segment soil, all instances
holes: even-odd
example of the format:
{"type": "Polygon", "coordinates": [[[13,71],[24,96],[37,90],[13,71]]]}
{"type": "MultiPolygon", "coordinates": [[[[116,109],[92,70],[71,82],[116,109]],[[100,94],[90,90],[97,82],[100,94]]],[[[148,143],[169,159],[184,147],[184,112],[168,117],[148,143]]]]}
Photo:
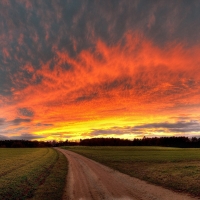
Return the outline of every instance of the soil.
{"type": "Polygon", "coordinates": [[[114,170],[92,160],[73,152],[67,150],[55,148],[60,151],[67,157],[69,164],[68,173],[66,182],[67,182],[65,190],[63,197],[63,200],[104,200],[102,199],[109,200],[194,200],[199,198],[192,197],[186,194],[179,193],[157,186],[150,184],[146,182],[114,170]]]}

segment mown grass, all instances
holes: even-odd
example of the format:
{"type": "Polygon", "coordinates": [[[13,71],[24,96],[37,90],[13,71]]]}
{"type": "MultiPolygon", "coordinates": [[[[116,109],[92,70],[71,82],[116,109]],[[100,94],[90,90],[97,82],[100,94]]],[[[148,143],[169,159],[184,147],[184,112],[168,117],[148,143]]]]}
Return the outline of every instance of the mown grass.
{"type": "Polygon", "coordinates": [[[45,199],[48,195],[48,199],[61,199],[61,198],[65,183],[65,179],[67,171],[67,162],[65,158],[62,154],[51,148],[17,149],[0,149],[0,196],[2,200],[7,199],[11,200],[18,199],[27,199],[31,198],[40,199],[45,199]],[[51,195],[54,195],[54,197],[50,198],[51,195]],[[50,184],[48,184],[52,181],[55,181],[50,184]],[[44,190],[41,189],[43,186],[44,190]]]}
{"type": "Polygon", "coordinates": [[[62,147],[75,152],[76,152],[99,162],[119,171],[130,175],[154,184],[160,185],[173,190],[185,192],[196,196],[200,196],[200,149],[186,149],[176,148],[154,147],[83,147],[62,147]]]}

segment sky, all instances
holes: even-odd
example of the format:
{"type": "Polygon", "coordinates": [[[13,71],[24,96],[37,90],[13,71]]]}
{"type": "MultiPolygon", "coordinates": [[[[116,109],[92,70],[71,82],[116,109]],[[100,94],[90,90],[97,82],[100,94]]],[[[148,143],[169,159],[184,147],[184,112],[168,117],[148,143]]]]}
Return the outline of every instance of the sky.
{"type": "Polygon", "coordinates": [[[136,138],[174,136],[200,137],[200,13],[200,0],[194,0],[67,0],[0,0],[0,140],[11,139],[38,140],[75,140],[98,137],[110,137],[132,139],[136,138]]]}

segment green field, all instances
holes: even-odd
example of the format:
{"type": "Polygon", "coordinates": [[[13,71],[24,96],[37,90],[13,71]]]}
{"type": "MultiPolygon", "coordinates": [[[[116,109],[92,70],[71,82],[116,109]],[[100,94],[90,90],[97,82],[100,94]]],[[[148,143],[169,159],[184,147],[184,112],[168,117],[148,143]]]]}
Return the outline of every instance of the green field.
{"type": "Polygon", "coordinates": [[[1,199],[7,199],[11,200],[32,198],[33,199],[61,199],[63,192],[67,170],[67,161],[63,154],[51,148],[0,148],[0,195],[1,199]]]}
{"type": "Polygon", "coordinates": [[[164,186],[164,187],[178,191],[186,192],[196,196],[200,196],[200,149],[186,149],[176,148],[154,147],[83,147],[62,147],[75,152],[76,152],[106,165],[121,172],[125,173],[138,178],[154,184],[164,186]]]}

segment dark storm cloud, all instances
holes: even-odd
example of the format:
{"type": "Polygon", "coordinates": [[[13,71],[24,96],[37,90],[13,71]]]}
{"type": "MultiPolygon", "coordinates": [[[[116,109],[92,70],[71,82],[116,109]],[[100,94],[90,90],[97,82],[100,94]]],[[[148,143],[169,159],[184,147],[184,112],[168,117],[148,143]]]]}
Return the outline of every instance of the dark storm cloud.
{"type": "Polygon", "coordinates": [[[31,119],[23,118],[17,118],[11,121],[11,123],[15,125],[18,125],[24,122],[24,123],[28,123],[31,122],[31,119]]]}
{"type": "Polygon", "coordinates": [[[33,117],[34,116],[34,112],[28,108],[19,108],[18,110],[20,115],[27,117],[33,117]]]}
{"type": "MultiPolygon", "coordinates": [[[[170,41],[185,41],[190,45],[199,41],[200,23],[200,4],[198,0],[184,1],[176,1],[172,0],[166,1],[161,1],[137,0],[133,1],[125,0],[97,1],[83,0],[71,0],[67,1],[59,0],[37,1],[10,0],[10,1],[0,1],[0,94],[5,95],[12,95],[13,89],[21,89],[26,87],[30,84],[37,84],[41,82],[44,77],[35,74],[35,70],[40,69],[42,64],[47,62],[51,63],[49,68],[53,69],[58,63],[55,52],[58,50],[68,52],[70,56],[74,57],[84,49],[94,49],[96,42],[99,38],[109,45],[114,44],[120,40],[127,31],[137,31],[142,32],[145,36],[160,46],[170,41]],[[27,68],[28,65],[33,66],[32,71],[27,68]]],[[[62,68],[66,70],[71,70],[72,66],[67,63],[63,63],[62,68]]]]}

